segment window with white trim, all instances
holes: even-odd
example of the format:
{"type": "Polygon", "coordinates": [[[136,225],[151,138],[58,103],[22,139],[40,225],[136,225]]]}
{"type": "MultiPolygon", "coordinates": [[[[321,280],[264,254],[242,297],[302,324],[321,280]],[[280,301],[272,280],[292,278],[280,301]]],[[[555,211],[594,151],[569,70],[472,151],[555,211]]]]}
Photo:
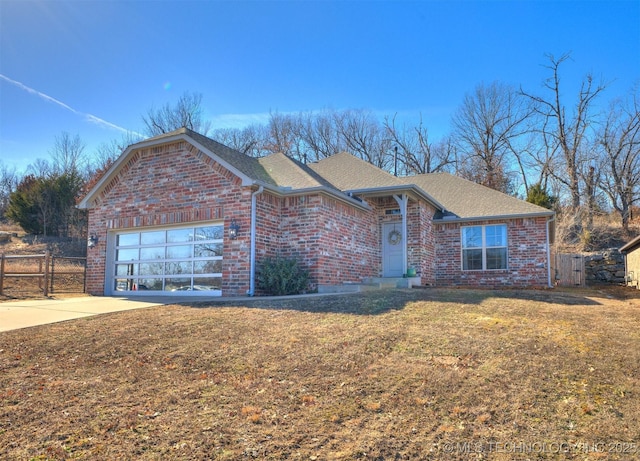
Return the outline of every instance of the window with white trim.
{"type": "Polygon", "coordinates": [[[461,231],[462,241],[462,266],[463,270],[494,270],[507,269],[507,228],[506,224],[500,224],[498,225],[472,226],[462,227],[461,231]]]}

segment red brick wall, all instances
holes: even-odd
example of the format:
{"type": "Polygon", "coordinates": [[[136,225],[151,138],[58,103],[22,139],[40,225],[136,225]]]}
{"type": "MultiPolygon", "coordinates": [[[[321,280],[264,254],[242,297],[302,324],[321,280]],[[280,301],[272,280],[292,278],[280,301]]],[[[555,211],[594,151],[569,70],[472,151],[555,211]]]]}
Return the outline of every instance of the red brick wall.
{"type": "Polygon", "coordinates": [[[436,253],[436,272],[435,283],[439,286],[462,286],[496,288],[503,287],[548,287],[548,279],[546,235],[547,222],[545,217],[520,219],[497,221],[483,221],[464,223],[464,226],[507,223],[508,255],[508,269],[504,270],[472,271],[463,271],[461,255],[461,223],[435,223],[436,253]]]}
{"type": "Polygon", "coordinates": [[[258,265],[266,256],[276,256],[298,260],[310,273],[310,289],[315,289],[320,284],[339,284],[345,282],[359,282],[362,278],[377,275],[379,264],[379,255],[377,249],[377,232],[373,212],[358,209],[322,194],[277,198],[268,193],[259,195],[257,213],[259,217],[256,238],[256,259],[258,265]]]}
{"type": "Polygon", "coordinates": [[[377,275],[380,265],[380,257],[378,241],[378,230],[375,220],[375,211],[360,210],[327,197],[323,197],[319,204],[319,211],[322,217],[321,226],[322,231],[320,241],[318,242],[319,258],[317,262],[318,268],[318,284],[338,284],[344,282],[361,282],[363,278],[377,275]]]}
{"type": "Polygon", "coordinates": [[[224,220],[225,232],[223,271],[223,296],[244,295],[249,288],[249,237],[251,190],[242,186],[239,179],[185,141],[143,149],[134,154],[117,176],[107,186],[89,213],[89,235],[94,234],[99,237],[98,246],[88,250],[87,275],[87,291],[92,294],[104,294],[106,246],[108,231],[140,228],[148,226],[165,226],[209,221],[220,222],[224,220]],[[226,237],[231,219],[236,219],[241,229],[238,240],[231,240],[226,237]]]}
{"type": "Polygon", "coordinates": [[[427,285],[433,285],[435,282],[435,238],[433,226],[433,216],[435,212],[435,208],[423,202],[410,202],[408,209],[408,218],[409,222],[408,235],[408,242],[409,246],[408,255],[408,263],[409,267],[414,267],[421,278],[422,284],[427,285]]]}
{"type": "Polygon", "coordinates": [[[281,218],[281,210],[284,199],[266,191],[256,196],[256,216],[258,225],[256,227],[256,261],[260,261],[268,257],[279,257],[281,244],[283,240],[281,218]]]}

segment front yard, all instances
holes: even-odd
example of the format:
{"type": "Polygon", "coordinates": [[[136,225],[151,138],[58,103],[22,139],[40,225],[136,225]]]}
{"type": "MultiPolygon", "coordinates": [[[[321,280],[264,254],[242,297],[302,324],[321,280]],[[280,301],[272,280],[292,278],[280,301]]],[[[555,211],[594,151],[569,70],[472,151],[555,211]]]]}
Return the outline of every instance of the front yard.
{"type": "Polygon", "coordinates": [[[383,291],[351,295],[285,300],[256,299],[243,306],[219,305],[167,306],[119,313],[0,334],[0,459],[73,459],[102,460],[125,459],[437,459],[448,460],[581,459],[630,459],[640,456],[640,298],[612,299],[597,291],[486,291],[428,289],[383,291]]]}

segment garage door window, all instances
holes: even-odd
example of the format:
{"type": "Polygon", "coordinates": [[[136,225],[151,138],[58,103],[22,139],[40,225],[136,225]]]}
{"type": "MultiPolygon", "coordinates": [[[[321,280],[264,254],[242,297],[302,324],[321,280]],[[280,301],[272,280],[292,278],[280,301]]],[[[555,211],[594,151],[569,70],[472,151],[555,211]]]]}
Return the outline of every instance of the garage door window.
{"type": "Polygon", "coordinates": [[[116,236],[114,286],[115,291],[151,291],[160,292],[205,291],[211,294],[221,294],[222,271],[223,225],[208,225],[176,229],[121,233],[116,236]]]}

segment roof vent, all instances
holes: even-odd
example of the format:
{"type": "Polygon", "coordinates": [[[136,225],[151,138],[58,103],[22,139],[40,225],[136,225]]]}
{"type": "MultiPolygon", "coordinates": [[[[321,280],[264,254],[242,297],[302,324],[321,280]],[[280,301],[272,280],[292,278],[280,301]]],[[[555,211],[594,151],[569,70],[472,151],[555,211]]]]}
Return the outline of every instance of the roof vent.
{"type": "Polygon", "coordinates": [[[458,218],[458,216],[451,212],[445,210],[443,211],[437,211],[434,215],[433,219],[436,220],[454,220],[458,218]]]}

